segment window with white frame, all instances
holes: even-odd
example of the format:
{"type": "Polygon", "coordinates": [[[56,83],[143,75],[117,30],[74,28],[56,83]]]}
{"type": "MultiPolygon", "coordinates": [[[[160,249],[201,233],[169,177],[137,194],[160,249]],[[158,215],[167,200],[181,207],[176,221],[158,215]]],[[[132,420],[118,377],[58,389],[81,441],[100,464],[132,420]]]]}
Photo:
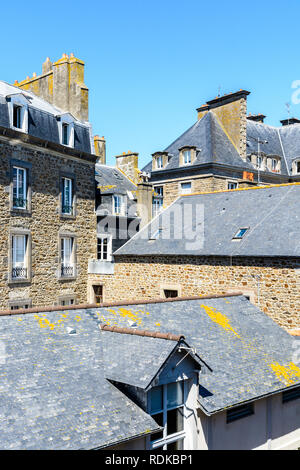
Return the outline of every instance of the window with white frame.
{"type": "Polygon", "coordinates": [[[14,104],[13,107],[13,127],[21,129],[22,127],[22,106],[14,104]]]}
{"type": "Polygon", "coordinates": [[[72,277],[75,275],[74,258],[73,248],[74,246],[74,238],[72,237],[62,237],[61,240],[61,277],[72,277]]]}
{"type": "Polygon", "coordinates": [[[69,125],[67,123],[63,123],[62,126],[62,141],[63,145],[69,145],[69,140],[70,134],[69,125]]]}
{"type": "Polygon", "coordinates": [[[157,186],[159,187],[154,187],[154,193],[152,203],[153,208],[152,209],[152,213],[153,217],[154,217],[160,213],[163,208],[163,186],[157,186]]]}
{"type": "Polygon", "coordinates": [[[62,179],[62,214],[68,215],[72,215],[73,211],[73,184],[72,179],[64,177],[62,179]]]}
{"type": "Polygon", "coordinates": [[[112,249],[111,236],[107,235],[98,235],[97,238],[97,258],[98,260],[109,261],[111,260],[111,253],[112,249]]]}
{"type": "Polygon", "coordinates": [[[125,215],[125,205],[124,196],[122,195],[114,195],[113,198],[113,214],[116,215],[125,215]]]}
{"type": "Polygon", "coordinates": [[[12,280],[26,279],[28,275],[27,256],[26,257],[27,251],[27,242],[28,238],[27,235],[12,235],[12,269],[11,276],[12,280]]]}
{"type": "Polygon", "coordinates": [[[181,183],[181,194],[187,194],[191,193],[191,182],[183,182],[185,183],[181,183]]]}
{"type": "Polygon", "coordinates": [[[13,170],[13,208],[20,209],[27,209],[27,171],[25,168],[15,167],[14,165],[13,170]]]}
{"type": "Polygon", "coordinates": [[[185,150],[183,153],[183,161],[184,165],[192,164],[191,163],[191,151],[189,150],[185,150]]]}
{"type": "Polygon", "coordinates": [[[257,163],[257,167],[258,169],[262,169],[263,165],[263,160],[261,156],[257,156],[257,161],[256,159],[257,163]]]}
{"type": "Polygon", "coordinates": [[[233,190],[238,188],[238,182],[227,181],[229,182],[227,184],[228,190],[233,190]]]}
{"type": "Polygon", "coordinates": [[[158,155],[156,158],[156,168],[158,169],[162,169],[163,167],[163,157],[162,155],[158,155]]]}
{"type": "Polygon", "coordinates": [[[296,173],[299,174],[300,172],[300,161],[296,162],[296,173]]]}
{"type": "Polygon", "coordinates": [[[152,388],[149,392],[148,408],[149,412],[153,418],[164,430],[151,436],[151,448],[154,449],[160,448],[164,450],[184,450],[184,444],[185,434],[184,425],[184,381],[180,381],[152,388]]]}

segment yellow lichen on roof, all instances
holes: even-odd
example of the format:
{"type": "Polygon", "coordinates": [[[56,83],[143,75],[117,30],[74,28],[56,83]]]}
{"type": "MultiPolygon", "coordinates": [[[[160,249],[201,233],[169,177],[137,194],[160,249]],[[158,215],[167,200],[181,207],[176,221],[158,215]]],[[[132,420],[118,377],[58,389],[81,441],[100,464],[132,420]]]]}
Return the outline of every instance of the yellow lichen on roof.
{"type": "Polygon", "coordinates": [[[215,308],[205,305],[202,304],[201,306],[205,311],[207,315],[211,318],[211,320],[229,332],[230,331],[236,336],[240,339],[240,337],[236,331],[234,330],[230,324],[230,321],[227,316],[221,313],[222,312],[217,312],[215,308]]]}
{"type": "Polygon", "coordinates": [[[291,385],[298,381],[298,380],[295,379],[300,379],[300,368],[297,366],[292,362],[290,362],[287,366],[283,366],[281,365],[277,362],[273,363],[275,364],[269,364],[269,366],[275,373],[278,379],[287,385],[291,385]]]}

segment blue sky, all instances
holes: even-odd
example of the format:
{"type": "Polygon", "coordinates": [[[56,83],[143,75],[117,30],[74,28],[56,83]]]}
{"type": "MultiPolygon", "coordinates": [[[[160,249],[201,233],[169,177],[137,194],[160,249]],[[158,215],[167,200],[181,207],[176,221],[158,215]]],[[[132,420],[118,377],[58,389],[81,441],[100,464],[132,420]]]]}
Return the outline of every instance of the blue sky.
{"type": "MultiPolygon", "coordinates": [[[[90,90],[90,118],[95,134],[104,135],[107,140],[108,164],[114,164],[113,156],[129,150],[139,152],[141,168],[149,160],[151,153],[164,148],[196,121],[196,108],[217,95],[219,86],[222,94],[243,89],[251,91],[248,101],[248,112],[267,114],[267,124],[276,125],[288,115],[285,104],[292,101],[292,82],[300,79],[300,58],[299,35],[300,1],[291,0],[283,2],[265,0],[246,2],[235,1],[169,0],[133,1],[71,0],[44,2],[30,0],[26,3],[17,0],[1,4],[1,70],[0,79],[13,83],[15,79],[21,80],[34,72],[41,73],[41,66],[46,57],[57,60],[65,53],[72,52],[86,63],[85,81],[90,90]]],[[[291,115],[300,118],[300,104],[291,104],[291,115]]]]}

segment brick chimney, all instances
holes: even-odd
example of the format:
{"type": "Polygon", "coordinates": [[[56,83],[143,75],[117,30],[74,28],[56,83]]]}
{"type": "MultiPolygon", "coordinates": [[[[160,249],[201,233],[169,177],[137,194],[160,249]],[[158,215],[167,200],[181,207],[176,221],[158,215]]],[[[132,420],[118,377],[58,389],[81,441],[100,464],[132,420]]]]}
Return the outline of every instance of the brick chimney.
{"type": "Polygon", "coordinates": [[[65,112],[69,112],[82,121],[88,121],[88,89],[84,83],[84,62],[77,58],[71,52],[70,56],[63,54],[62,58],[57,61],[52,63],[48,57],[42,66],[42,75],[29,77],[20,82],[13,84],[24,90],[32,91],[32,92],[65,112]]]}
{"type": "Polygon", "coordinates": [[[209,101],[197,109],[198,115],[198,120],[202,119],[210,111],[214,113],[225,132],[243,159],[246,160],[246,138],[247,116],[247,96],[251,93],[245,90],[240,90],[240,91],[222,96],[209,101]]]}
{"type": "Polygon", "coordinates": [[[104,164],[105,166],[106,162],[106,141],[104,137],[101,137],[101,138],[97,135],[95,136],[94,137],[94,143],[95,153],[97,156],[97,163],[104,164]]]}
{"type": "Polygon", "coordinates": [[[128,153],[124,153],[115,157],[116,159],[116,167],[124,173],[134,184],[138,184],[140,180],[139,177],[140,171],[138,168],[138,153],[133,153],[135,152],[128,151],[128,153]]]}

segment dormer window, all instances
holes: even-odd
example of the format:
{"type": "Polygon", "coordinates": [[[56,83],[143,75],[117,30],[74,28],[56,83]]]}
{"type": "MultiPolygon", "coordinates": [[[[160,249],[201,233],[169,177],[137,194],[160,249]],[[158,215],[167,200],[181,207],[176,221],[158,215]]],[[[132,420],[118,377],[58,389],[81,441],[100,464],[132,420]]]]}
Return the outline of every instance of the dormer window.
{"type": "Polygon", "coordinates": [[[69,125],[65,123],[63,123],[62,126],[62,143],[65,145],[69,145],[69,125]]]}
{"type": "Polygon", "coordinates": [[[70,113],[66,113],[60,116],[57,116],[57,120],[59,121],[59,125],[60,143],[63,145],[70,147],[74,147],[74,118],[70,113]]]}
{"type": "Polygon", "coordinates": [[[300,159],[295,161],[294,160],[292,167],[292,171],[294,175],[296,174],[300,174],[300,159]]]}
{"type": "Polygon", "coordinates": [[[300,161],[298,161],[296,165],[296,171],[299,175],[300,171],[300,161]]]}
{"type": "Polygon", "coordinates": [[[183,160],[185,165],[191,164],[191,151],[189,150],[185,150],[183,153],[183,160]]]}
{"type": "Polygon", "coordinates": [[[157,169],[162,169],[163,167],[163,160],[162,155],[159,155],[156,159],[156,163],[157,169]]]}
{"type": "Polygon", "coordinates": [[[10,95],[6,97],[8,104],[8,108],[10,120],[10,124],[11,128],[22,132],[27,133],[28,131],[28,107],[29,99],[23,93],[17,93],[19,94],[10,95]]]}
{"type": "Polygon", "coordinates": [[[16,129],[17,128],[21,129],[22,127],[21,123],[22,107],[18,105],[13,105],[13,125],[16,129]]]}
{"type": "Polygon", "coordinates": [[[271,167],[272,171],[276,171],[277,167],[277,161],[276,159],[272,159],[271,162],[271,167]]]}

